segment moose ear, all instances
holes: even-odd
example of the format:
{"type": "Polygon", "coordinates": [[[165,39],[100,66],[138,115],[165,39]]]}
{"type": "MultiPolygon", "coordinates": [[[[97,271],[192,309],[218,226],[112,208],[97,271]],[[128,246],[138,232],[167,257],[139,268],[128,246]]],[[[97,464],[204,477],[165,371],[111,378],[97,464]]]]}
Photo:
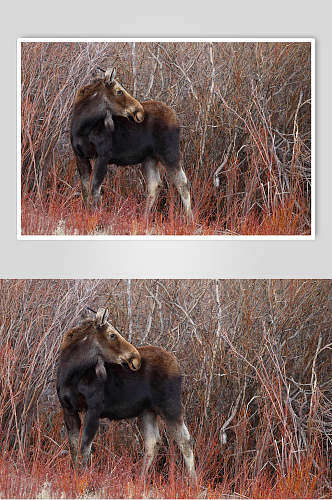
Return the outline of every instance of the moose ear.
{"type": "Polygon", "coordinates": [[[108,86],[110,86],[114,80],[116,75],[116,68],[110,69],[112,68],[108,68],[105,72],[104,74],[105,84],[108,86]]]}
{"type": "Polygon", "coordinates": [[[104,326],[107,322],[109,316],[109,312],[108,308],[98,308],[96,315],[96,319],[95,320],[98,327],[100,327],[104,326]]]}

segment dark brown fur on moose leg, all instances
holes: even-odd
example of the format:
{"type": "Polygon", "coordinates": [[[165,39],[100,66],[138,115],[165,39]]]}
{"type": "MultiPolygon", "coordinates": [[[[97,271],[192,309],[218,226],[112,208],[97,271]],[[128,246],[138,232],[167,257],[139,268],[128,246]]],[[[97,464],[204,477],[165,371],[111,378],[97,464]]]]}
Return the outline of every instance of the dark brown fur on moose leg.
{"type": "Polygon", "coordinates": [[[74,466],[76,465],[78,457],[81,422],[78,412],[69,410],[63,406],[63,412],[65,425],[67,430],[68,437],[71,456],[74,466]]]}
{"type": "Polygon", "coordinates": [[[83,201],[86,208],[88,207],[88,203],[90,190],[90,179],[92,170],[90,160],[88,159],[82,158],[78,156],[77,158],[76,156],[76,164],[80,175],[82,191],[83,201]]]}

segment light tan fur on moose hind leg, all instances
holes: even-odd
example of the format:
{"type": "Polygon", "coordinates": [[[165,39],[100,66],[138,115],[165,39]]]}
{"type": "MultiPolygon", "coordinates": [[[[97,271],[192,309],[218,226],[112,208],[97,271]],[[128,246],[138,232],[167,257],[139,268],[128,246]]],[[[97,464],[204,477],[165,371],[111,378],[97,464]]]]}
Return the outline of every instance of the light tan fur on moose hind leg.
{"type": "Polygon", "coordinates": [[[159,194],[162,185],[162,181],[160,175],[158,163],[154,158],[149,158],[144,161],[144,176],[146,181],[147,187],[147,199],[145,208],[144,217],[146,228],[146,232],[150,231],[149,230],[149,221],[152,208],[159,194]]]}
{"type": "Polygon", "coordinates": [[[182,453],[186,467],[188,471],[191,482],[195,485],[197,485],[197,477],[195,469],[193,449],[193,442],[188,430],[184,422],[173,422],[167,421],[166,423],[169,434],[173,437],[180,449],[182,453]]]}
{"type": "Polygon", "coordinates": [[[193,224],[194,221],[191,206],[191,198],[189,188],[189,183],[186,175],[182,167],[179,167],[175,169],[168,168],[166,169],[167,175],[171,181],[176,187],[179,193],[186,212],[187,219],[190,224],[193,224]]]}

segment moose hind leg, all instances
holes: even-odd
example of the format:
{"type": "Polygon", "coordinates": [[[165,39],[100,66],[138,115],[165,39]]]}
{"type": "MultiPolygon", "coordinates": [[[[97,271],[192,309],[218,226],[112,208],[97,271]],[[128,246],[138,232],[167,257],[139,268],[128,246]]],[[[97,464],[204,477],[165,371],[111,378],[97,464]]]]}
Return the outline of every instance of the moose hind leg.
{"type": "Polygon", "coordinates": [[[187,218],[190,223],[194,222],[193,221],[193,216],[191,206],[191,198],[189,188],[189,183],[185,173],[182,167],[173,168],[167,167],[167,174],[177,189],[179,193],[186,212],[187,218]]]}
{"type": "Polygon", "coordinates": [[[158,424],[157,417],[154,413],[150,412],[146,412],[141,419],[143,427],[143,431],[145,451],[143,467],[142,473],[143,477],[145,477],[150,467],[152,462],[158,451],[160,444],[160,436],[158,424]]]}
{"type": "Polygon", "coordinates": [[[70,451],[73,463],[76,465],[78,452],[81,422],[78,412],[73,412],[67,409],[64,409],[64,420],[67,431],[69,443],[70,451]]]}
{"type": "Polygon", "coordinates": [[[144,175],[146,180],[147,186],[148,195],[145,210],[145,220],[147,221],[152,208],[159,193],[162,185],[162,181],[161,181],[159,169],[157,160],[150,158],[144,161],[144,175]]]}
{"type": "Polygon", "coordinates": [[[194,462],[193,446],[192,443],[192,439],[186,426],[184,422],[178,422],[176,423],[167,421],[167,427],[170,434],[175,440],[179,447],[182,453],[186,467],[188,471],[191,480],[195,482],[197,481],[194,462]]]}

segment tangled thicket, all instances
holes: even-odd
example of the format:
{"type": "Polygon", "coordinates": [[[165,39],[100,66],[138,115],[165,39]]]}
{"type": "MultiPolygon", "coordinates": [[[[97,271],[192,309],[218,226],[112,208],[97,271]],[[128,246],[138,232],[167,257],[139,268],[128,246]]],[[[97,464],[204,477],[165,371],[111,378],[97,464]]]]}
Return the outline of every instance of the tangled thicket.
{"type": "MultiPolygon", "coordinates": [[[[17,460],[50,460],[54,466],[66,446],[61,414],[54,383],[57,355],[63,332],[77,324],[88,306],[109,305],[113,324],[135,345],[154,344],[165,347],[176,355],[184,374],[183,397],[186,419],[195,441],[198,470],[205,484],[221,484],[228,491],[240,491],[249,496],[264,496],[258,489],[264,476],[265,495],[329,496],[329,463],[332,433],[332,396],[331,329],[332,281],[202,280],[139,280],[126,281],[104,280],[9,280],[1,282],[1,356],[0,371],[1,386],[0,419],[1,459],[13,456],[17,460]],[[228,443],[222,444],[226,433],[228,443]],[[281,488],[282,480],[289,486],[281,488]]],[[[106,465],[127,453],[129,462],[139,461],[142,454],[142,443],[137,427],[128,421],[102,427],[96,442],[96,456],[106,465]]]]}
{"type": "Polygon", "coordinates": [[[152,99],[160,100],[173,107],[177,113],[182,131],[181,150],[182,162],[190,180],[195,216],[195,227],[187,227],[181,218],[168,227],[167,222],[181,212],[179,200],[175,199],[175,214],[167,212],[167,186],[163,191],[157,210],[162,214],[162,222],[156,217],[154,232],[158,234],[181,234],[185,233],[210,234],[310,234],[311,164],[311,46],[309,42],[231,42],[218,43],[200,42],[98,43],[32,42],[22,44],[22,230],[25,234],[55,234],[61,230],[69,234],[96,232],[98,224],[102,232],[110,234],[144,233],[145,228],[140,224],[145,188],[139,168],[114,169],[105,185],[103,215],[82,222],[82,207],[78,195],[80,190],[69,139],[69,118],[74,95],[79,87],[89,82],[96,66],[116,66],[120,81],[141,101],[152,99]]]}

